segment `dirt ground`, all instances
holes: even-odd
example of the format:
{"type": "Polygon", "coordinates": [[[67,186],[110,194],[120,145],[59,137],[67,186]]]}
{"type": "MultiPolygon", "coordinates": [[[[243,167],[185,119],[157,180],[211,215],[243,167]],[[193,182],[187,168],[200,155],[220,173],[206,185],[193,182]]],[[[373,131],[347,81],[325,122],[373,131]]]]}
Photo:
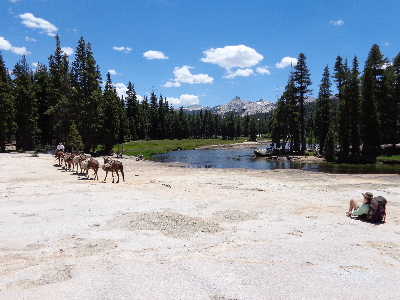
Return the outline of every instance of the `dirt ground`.
{"type": "Polygon", "coordinates": [[[82,174],[62,169],[50,154],[32,155],[31,154],[0,154],[0,299],[210,299],[214,300],[253,299],[374,299],[378,296],[383,299],[400,299],[400,293],[396,283],[400,281],[400,200],[399,175],[365,174],[337,175],[297,170],[194,169],[177,164],[165,164],[122,158],[126,179],[117,184],[111,184],[111,174],[104,183],[105,171],[99,170],[99,180],[85,178],[82,174]],[[366,190],[388,199],[386,223],[377,225],[345,217],[350,198],[360,199],[366,190]]]}

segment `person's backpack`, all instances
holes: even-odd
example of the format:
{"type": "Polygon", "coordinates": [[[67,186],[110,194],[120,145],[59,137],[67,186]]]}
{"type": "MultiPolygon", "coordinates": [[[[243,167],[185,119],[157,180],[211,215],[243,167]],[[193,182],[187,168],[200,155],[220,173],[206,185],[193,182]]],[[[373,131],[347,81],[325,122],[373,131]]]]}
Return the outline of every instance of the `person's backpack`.
{"type": "Polygon", "coordinates": [[[383,222],[385,221],[386,213],[385,208],[387,201],[384,197],[380,196],[376,197],[374,197],[370,202],[369,204],[370,208],[368,213],[365,219],[371,222],[383,222]]]}

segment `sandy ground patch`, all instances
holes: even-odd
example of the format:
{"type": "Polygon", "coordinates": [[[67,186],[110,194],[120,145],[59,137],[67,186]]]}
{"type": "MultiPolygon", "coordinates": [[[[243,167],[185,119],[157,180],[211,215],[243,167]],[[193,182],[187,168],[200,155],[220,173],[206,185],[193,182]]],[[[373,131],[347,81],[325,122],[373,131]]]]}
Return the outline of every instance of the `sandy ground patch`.
{"type": "Polygon", "coordinates": [[[225,299],[375,299],[378,293],[380,298],[397,299],[400,293],[395,283],[400,281],[400,200],[399,175],[336,175],[296,170],[194,169],[185,168],[178,164],[163,164],[124,158],[125,181],[112,185],[110,174],[104,184],[105,171],[99,170],[99,180],[87,179],[81,174],[62,169],[50,154],[39,154],[38,158],[27,154],[0,154],[0,299],[225,299]],[[347,218],[345,214],[350,197],[361,199],[361,193],[366,191],[386,197],[388,201],[386,223],[377,225],[347,218]]]}

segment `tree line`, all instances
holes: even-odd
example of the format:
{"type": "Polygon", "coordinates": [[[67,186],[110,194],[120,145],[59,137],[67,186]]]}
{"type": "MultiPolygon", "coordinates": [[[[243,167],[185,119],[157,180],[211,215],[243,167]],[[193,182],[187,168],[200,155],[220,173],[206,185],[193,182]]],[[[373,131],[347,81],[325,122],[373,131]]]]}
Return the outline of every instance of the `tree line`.
{"type": "Polygon", "coordinates": [[[400,54],[392,61],[382,55],[378,45],[373,45],[361,73],[356,55],[349,66],[347,59],[337,56],[332,74],[327,65],[323,71],[317,99],[313,102],[308,101],[311,91],[311,75],[306,63],[306,55],[299,53],[298,62],[291,70],[285,90],[276,103],[276,109],[270,113],[242,117],[232,113],[222,116],[206,110],[196,114],[187,114],[182,107],[176,111],[161,94],[158,98],[153,91],[139,102],[133,83],[128,83],[125,97],[119,97],[108,73],[104,84],[89,43],[81,37],[76,48],[74,60],[70,62],[69,57],[63,52],[57,34],[55,52],[48,57],[48,66],[39,63],[35,70],[31,70],[24,55],[9,73],[0,51],[0,147],[3,152],[6,144],[15,140],[17,149],[28,150],[50,148],[60,141],[65,142],[67,147],[90,152],[100,148],[107,153],[117,144],[132,140],[212,138],[234,139],[245,136],[254,141],[260,133],[271,136],[273,142],[283,145],[289,144],[288,151],[305,152],[308,145],[318,144],[321,153],[328,158],[338,154],[342,158],[378,154],[382,144],[391,144],[393,150],[399,139],[400,71],[400,54]],[[337,94],[331,91],[336,86],[337,94]]]}
{"type": "Polygon", "coordinates": [[[252,117],[239,117],[231,113],[224,117],[203,110],[198,114],[187,114],[182,107],[177,112],[161,94],[158,98],[152,90],[150,97],[139,101],[132,82],[128,82],[126,97],[119,97],[108,72],[103,89],[100,69],[93,56],[91,45],[81,37],[76,48],[74,61],[70,62],[68,57],[62,50],[59,37],[57,34],[55,52],[48,57],[48,66],[39,63],[34,71],[30,69],[24,56],[16,63],[11,73],[6,69],[4,60],[0,51],[0,147],[3,152],[7,143],[15,140],[17,149],[30,150],[49,148],[61,141],[66,143],[67,147],[90,152],[100,148],[107,153],[117,144],[132,140],[147,139],[170,139],[213,138],[234,139],[241,136],[249,136],[254,140],[258,132],[260,120],[256,120],[252,117]]]}
{"type": "Polygon", "coordinates": [[[302,152],[306,151],[306,144],[318,144],[321,154],[329,158],[336,156],[340,159],[353,158],[378,154],[382,152],[382,145],[387,144],[394,154],[399,138],[400,72],[400,53],[391,61],[383,56],[378,45],[374,44],[370,50],[361,74],[357,57],[355,55],[350,65],[347,60],[338,55],[331,75],[328,65],[324,68],[316,101],[312,103],[306,103],[307,95],[311,92],[309,88],[311,84],[310,73],[306,63],[306,56],[300,52],[297,64],[290,73],[288,81],[282,96],[278,99],[277,106],[270,119],[269,126],[273,142],[277,142],[284,145],[289,144],[289,150],[302,152]],[[331,92],[335,84],[337,93],[331,92]]]}

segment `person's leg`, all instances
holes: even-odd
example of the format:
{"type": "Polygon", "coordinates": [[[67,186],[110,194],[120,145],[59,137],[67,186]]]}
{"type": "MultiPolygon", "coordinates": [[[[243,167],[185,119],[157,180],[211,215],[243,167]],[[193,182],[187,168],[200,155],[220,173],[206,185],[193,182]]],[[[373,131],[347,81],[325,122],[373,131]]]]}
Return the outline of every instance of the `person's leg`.
{"type": "Polygon", "coordinates": [[[352,211],[357,209],[359,206],[359,205],[355,199],[351,199],[349,203],[349,209],[347,213],[345,213],[349,215],[352,211]]]}

